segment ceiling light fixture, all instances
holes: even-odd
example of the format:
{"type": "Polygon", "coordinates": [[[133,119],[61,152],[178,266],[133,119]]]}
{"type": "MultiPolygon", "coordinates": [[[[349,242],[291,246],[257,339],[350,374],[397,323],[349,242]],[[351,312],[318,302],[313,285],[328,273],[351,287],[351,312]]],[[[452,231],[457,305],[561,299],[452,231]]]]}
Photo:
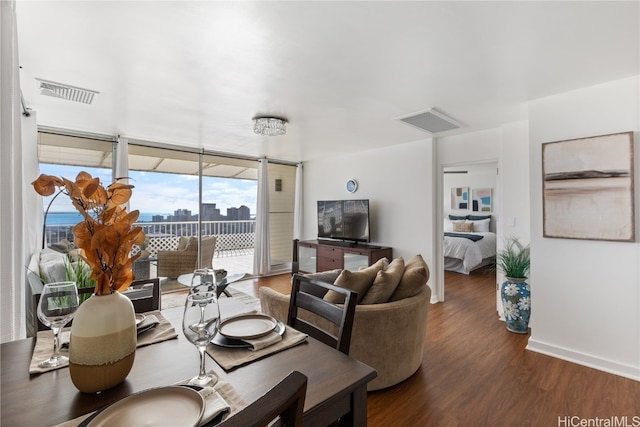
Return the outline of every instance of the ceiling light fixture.
{"type": "Polygon", "coordinates": [[[286,126],[287,120],[282,118],[274,117],[253,117],[254,125],[254,132],[259,135],[266,136],[275,136],[284,135],[286,132],[286,126]]]}

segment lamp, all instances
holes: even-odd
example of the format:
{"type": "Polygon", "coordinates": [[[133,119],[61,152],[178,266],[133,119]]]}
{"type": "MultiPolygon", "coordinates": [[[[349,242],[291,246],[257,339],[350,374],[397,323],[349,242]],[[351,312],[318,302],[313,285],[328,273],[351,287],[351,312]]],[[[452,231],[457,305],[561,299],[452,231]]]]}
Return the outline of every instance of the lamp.
{"type": "Polygon", "coordinates": [[[254,132],[259,135],[268,136],[276,136],[283,135],[287,132],[285,126],[288,120],[276,117],[253,117],[254,125],[254,132]]]}

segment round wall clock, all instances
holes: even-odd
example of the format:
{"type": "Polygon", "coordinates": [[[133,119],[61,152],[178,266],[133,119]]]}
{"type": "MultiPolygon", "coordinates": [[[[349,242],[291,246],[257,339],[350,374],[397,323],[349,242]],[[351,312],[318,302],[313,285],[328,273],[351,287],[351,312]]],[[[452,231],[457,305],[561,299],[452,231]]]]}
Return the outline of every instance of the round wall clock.
{"type": "Polygon", "coordinates": [[[357,181],[354,179],[349,179],[346,184],[346,188],[348,192],[353,193],[355,193],[358,187],[357,181]]]}

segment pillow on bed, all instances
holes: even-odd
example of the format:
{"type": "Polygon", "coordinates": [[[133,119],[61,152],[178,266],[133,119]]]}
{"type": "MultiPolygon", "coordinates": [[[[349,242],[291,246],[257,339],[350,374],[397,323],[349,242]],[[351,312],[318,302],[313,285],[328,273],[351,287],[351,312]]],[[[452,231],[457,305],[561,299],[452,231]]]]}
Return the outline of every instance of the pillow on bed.
{"type": "Polygon", "coordinates": [[[472,222],[454,222],[453,225],[453,232],[474,232],[474,223],[472,222]]]}
{"type": "Polygon", "coordinates": [[[450,220],[466,220],[468,216],[462,216],[450,215],[452,214],[448,215],[448,216],[450,220]]]}
{"type": "Polygon", "coordinates": [[[454,221],[447,218],[445,218],[444,221],[444,232],[453,232],[453,224],[456,223],[462,223],[466,222],[464,220],[458,221],[454,221]]]}
{"type": "Polygon", "coordinates": [[[476,220],[468,220],[465,222],[469,223],[473,223],[474,230],[472,231],[479,232],[489,232],[490,230],[490,224],[491,220],[489,217],[488,219],[476,220]]]}
{"type": "Polygon", "coordinates": [[[491,215],[467,215],[467,219],[470,220],[479,220],[490,219],[491,217],[491,215]]]}

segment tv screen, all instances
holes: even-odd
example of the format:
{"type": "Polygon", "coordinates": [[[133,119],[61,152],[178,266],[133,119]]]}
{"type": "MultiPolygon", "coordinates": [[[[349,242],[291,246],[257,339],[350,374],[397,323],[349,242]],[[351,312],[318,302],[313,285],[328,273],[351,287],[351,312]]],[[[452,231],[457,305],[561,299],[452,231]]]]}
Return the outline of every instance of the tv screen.
{"type": "Polygon", "coordinates": [[[369,200],[334,200],[330,201],[317,201],[318,221],[318,238],[345,240],[359,242],[369,242],[369,200]]]}

